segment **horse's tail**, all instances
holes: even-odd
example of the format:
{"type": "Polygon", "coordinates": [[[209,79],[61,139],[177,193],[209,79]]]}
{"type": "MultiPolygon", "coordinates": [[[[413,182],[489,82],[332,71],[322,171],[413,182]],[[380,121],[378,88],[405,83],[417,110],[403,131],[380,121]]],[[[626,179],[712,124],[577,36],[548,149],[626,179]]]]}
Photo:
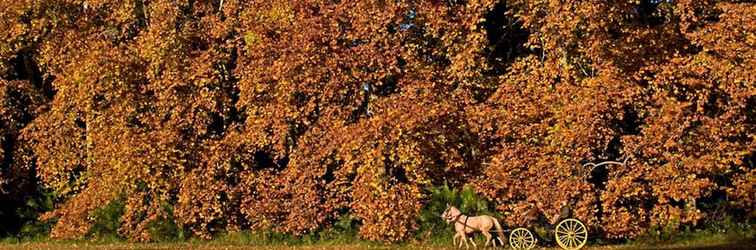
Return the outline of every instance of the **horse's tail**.
{"type": "Polygon", "coordinates": [[[498,221],[498,219],[492,217],[495,228],[498,235],[499,241],[502,246],[504,246],[504,241],[505,237],[504,235],[504,231],[498,221]]]}

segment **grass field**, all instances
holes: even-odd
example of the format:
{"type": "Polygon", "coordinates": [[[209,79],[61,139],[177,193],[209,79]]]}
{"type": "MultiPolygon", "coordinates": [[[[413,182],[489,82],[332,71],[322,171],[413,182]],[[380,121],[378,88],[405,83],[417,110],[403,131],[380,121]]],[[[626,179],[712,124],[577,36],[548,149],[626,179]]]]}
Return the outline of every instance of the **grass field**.
{"type": "MultiPolygon", "coordinates": [[[[286,245],[247,245],[211,243],[110,243],[72,242],[50,241],[48,242],[6,243],[0,243],[0,249],[6,249],[10,250],[21,249],[28,250],[45,249],[55,250],[74,249],[105,249],[109,250],[122,249],[152,249],[156,250],[183,249],[229,250],[238,249],[270,249],[274,250],[279,249],[314,250],[346,250],[371,249],[457,249],[450,246],[432,245],[418,245],[414,244],[404,245],[391,245],[387,246],[372,244],[343,244],[333,245],[323,244],[290,246],[286,245]]],[[[683,249],[705,250],[712,249],[722,249],[745,250],[756,249],[756,241],[753,239],[730,242],[724,242],[716,240],[710,241],[703,239],[699,239],[695,241],[666,244],[628,244],[622,245],[588,246],[583,249],[594,249],[598,250],[605,249],[631,250],[642,249],[674,250],[683,249]]],[[[560,249],[555,247],[539,247],[535,249],[560,249]]],[[[496,248],[499,249],[512,249],[510,248],[496,248]]]]}
{"type": "MultiPolygon", "coordinates": [[[[57,250],[92,249],[153,249],[157,250],[178,249],[206,249],[210,250],[259,249],[334,250],[379,249],[455,249],[447,237],[442,235],[419,242],[396,245],[384,245],[379,243],[357,240],[340,240],[309,243],[301,241],[288,241],[281,239],[274,240],[258,238],[256,234],[246,232],[226,234],[209,241],[191,239],[184,241],[157,243],[131,243],[118,239],[113,238],[96,241],[76,241],[54,240],[44,237],[22,240],[11,238],[0,239],[0,250],[43,249],[57,250]]],[[[623,244],[602,244],[592,241],[584,249],[590,249],[603,250],[607,249],[630,250],[650,249],[667,250],[679,250],[683,249],[706,250],[713,249],[756,250],[756,234],[751,224],[727,230],[707,230],[693,231],[668,237],[658,238],[642,238],[623,244]]],[[[560,249],[547,242],[540,242],[535,249],[560,249]]],[[[480,245],[482,238],[479,237],[477,241],[480,245]]],[[[512,249],[508,247],[496,249],[512,249]]]]}
{"type": "MultiPolygon", "coordinates": [[[[85,243],[77,244],[55,243],[23,243],[25,244],[4,245],[0,245],[0,249],[42,249],[58,250],[69,249],[105,249],[109,250],[122,249],[152,249],[157,250],[180,249],[200,249],[217,250],[250,249],[254,250],[259,249],[270,249],[274,250],[279,249],[316,250],[346,250],[371,249],[457,249],[450,247],[428,246],[415,245],[401,246],[377,246],[355,245],[324,245],[302,246],[234,246],[212,245],[176,244],[131,244],[127,243],[109,244],[89,244],[85,243]]],[[[641,246],[590,246],[582,249],[612,249],[625,250],[648,249],[666,249],[670,250],[685,249],[694,249],[698,250],[715,249],[732,249],[736,250],[741,249],[745,250],[752,249],[756,249],[755,241],[748,244],[743,243],[729,244],[718,244],[694,246],[688,245],[641,246]]],[[[560,249],[555,247],[548,248],[539,247],[534,249],[560,249]]],[[[512,249],[510,248],[496,248],[499,249],[512,249]]]]}

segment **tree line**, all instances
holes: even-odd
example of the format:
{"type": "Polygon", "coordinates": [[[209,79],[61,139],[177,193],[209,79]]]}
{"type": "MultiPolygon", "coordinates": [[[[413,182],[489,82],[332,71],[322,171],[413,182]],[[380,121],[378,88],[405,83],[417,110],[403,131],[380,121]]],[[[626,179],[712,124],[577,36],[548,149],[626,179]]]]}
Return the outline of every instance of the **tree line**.
{"type": "Polygon", "coordinates": [[[606,1],[512,0],[419,1],[259,0],[124,0],[20,0],[0,2],[0,202],[1,232],[9,235],[29,220],[53,221],[52,238],[81,238],[92,228],[96,209],[116,201],[125,204],[117,233],[133,241],[151,241],[149,226],[156,221],[169,220],[198,237],[209,238],[224,230],[270,230],[298,236],[331,227],[345,213],[358,219],[360,238],[390,242],[406,240],[418,229],[417,216],[430,197],[429,188],[446,183],[457,188],[468,186],[492,203],[506,224],[525,226],[539,221],[553,223],[566,216],[578,218],[603,238],[634,238],[653,228],[679,229],[719,219],[724,213],[753,220],[756,149],[756,4],[745,1],[641,0],[606,1]],[[625,166],[608,165],[589,169],[582,164],[629,158],[625,166]],[[42,197],[50,204],[50,209],[23,209],[42,197]]]}

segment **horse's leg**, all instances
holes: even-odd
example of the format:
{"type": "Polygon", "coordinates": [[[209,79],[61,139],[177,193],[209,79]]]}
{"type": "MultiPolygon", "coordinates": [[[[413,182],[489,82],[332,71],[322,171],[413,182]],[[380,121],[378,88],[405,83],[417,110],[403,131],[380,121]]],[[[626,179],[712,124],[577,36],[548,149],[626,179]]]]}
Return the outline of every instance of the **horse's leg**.
{"type": "Polygon", "coordinates": [[[486,240],[484,247],[488,247],[488,246],[491,241],[491,234],[486,230],[482,230],[484,231],[481,231],[484,236],[485,236],[486,240]]]}
{"type": "MultiPolygon", "coordinates": [[[[494,246],[495,248],[497,244],[498,237],[499,236],[493,235],[493,238],[492,243],[494,246]]],[[[500,239],[499,242],[501,242],[500,239]]],[[[501,245],[502,247],[504,246],[502,245],[501,245]]]]}
{"type": "Polygon", "coordinates": [[[453,237],[453,242],[454,246],[458,247],[459,248],[458,244],[457,243],[457,238],[459,237],[459,233],[457,232],[456,231],[453,237]]]}
{"type": "Polygon", "coordinates": [[[455,236],[457,243],[454,244],[457,244],[458,248],[461,248],[464,240],[465,240],[465,236],[460,232],[457,232],[457,234],[455,236]]]}
{"type": "MultiPolygon", "coordinates": [[[[476,244],[475,241],[471,238],[473,237],[466,237],[468,236],[464,237],[469,240],[465,242],[467,243],[469,241],[471,244],[472,242],[473,248],[474,249],[476,248],[476,244]]],[[[470,246],[466,244],[466,249],[467,247],[468,246],[470,246]]]]}
{"type": "Polygon", "coordinates": [[[492,235],[492,238],[491,243],[493,248],[496,248],[496,234],[488,232],[492,235]]]}
{"type": "Polygon", "coordinates": [[[457,235],[460,239],[458,244],[458,248],[462,248],[462,247],[463,242],[466,246],[467,244],[466,237],[463,232],[458,232],[457,235]]]}
{"type": "Polygon", "coordinates": [[[459,248],[463,248],[462,247],[463,242],[465,246],[465,249],[469,249],[469,245],[467,241],[466,237],[462,237],[460,242],[459,244],[459,248]]]}

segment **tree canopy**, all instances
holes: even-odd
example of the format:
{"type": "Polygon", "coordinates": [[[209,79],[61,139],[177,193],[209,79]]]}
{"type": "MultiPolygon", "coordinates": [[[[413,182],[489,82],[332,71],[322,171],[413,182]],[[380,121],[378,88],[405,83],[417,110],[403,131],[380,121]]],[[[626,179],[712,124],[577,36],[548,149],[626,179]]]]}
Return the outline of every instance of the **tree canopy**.
{"type": "Polygon", "coordinates": [[[526,225],[542,219],[553,224],[567,212],[608,238],[633,238],[654,227],[677,228],[714,218],[717,209],[733,210],[753,219],[756,147],[756,4],[745,1],[641,0],[602,1],[552,0],[356,0],[206,1],[184,0],[9,0],[0,2],[0,131],[1,139],[0,203],[19,204],[40,185],[55,194],[55,208],[40,218],[57,220],[50,235],[57,238],[80,238],[93,226],[92,211],[119,198],[126,202],[119,233],[132,240],[151,240],[147,226],[166,217],[205,239],[222,230],[270,230],[298,235],[330,227],[339,216],[350,213],[360,221],[360,237],[371,240],[402,241],[418,229],[414,219],[428,199],[427,187],[448,183],[458,188],[467,184],[494,203],[508,225],[526,225]],[[629,158],[628,165],[585,169],[583,163],[629,158]]]}

